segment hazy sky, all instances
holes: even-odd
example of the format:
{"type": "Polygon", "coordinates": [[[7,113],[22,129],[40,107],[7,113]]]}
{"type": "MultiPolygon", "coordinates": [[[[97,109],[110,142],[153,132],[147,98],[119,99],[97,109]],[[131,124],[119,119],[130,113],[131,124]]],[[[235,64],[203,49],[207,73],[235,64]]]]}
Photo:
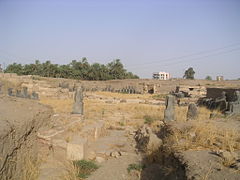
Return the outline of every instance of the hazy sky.
{"type": "Polygon", "coordinates": [[[133,72],[144,78],[151,78],[152,72],[161,71],[170,72],[173,77],[182,77],[184,72],[188,67],[192,66],[196,72],[196,78],[205,78],[207,74],[215,78],[216,75],[222,75],[227,79],[240,78],[240,0],[0,0],[0,63],[8,64],[13,62],[22,63],[32,63],[37,59],[41,61],[51,60],[53,63],[66,64],[75,59],[79,60],[83,57],[87,57],[89,62],[107,63],[114,59],[119,58],[128,70],[133,72]]]}

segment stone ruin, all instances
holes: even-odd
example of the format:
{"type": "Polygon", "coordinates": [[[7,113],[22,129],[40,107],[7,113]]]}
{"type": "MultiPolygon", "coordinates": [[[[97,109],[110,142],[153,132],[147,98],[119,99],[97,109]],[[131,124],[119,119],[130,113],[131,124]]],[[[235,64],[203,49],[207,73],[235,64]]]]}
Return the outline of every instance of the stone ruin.
{"type": "Polygon", "coordinates": [[[187,116],[187,120],[193,120],[197,118],[198,116],[198,109],[196,104],[194,103],[190,103],[188,107],[187,116]]]}
{"type": "Polygon", "coordinates": [[[28,92],[28,88],[27,87],[23,87],[20,91],[20,89],[18,89],[15,91],[14,92],[13,88],[8,88],[8,93],[7,91],[8,96],[12,96],[22,98],[37,100],[39,99],[39,95],[34,91],[31,93],[28,92]]]}
{"type": "Polygon", "coordinates": [[[167,95],[165,101],[166,108],[164,112],[164,122],[174,121],[175,119],[175,97],[172,95],[167,95]]]}
{"type": "Polygon", "coordinates": [[[143,127],[138,129],[136,132],[134,137],[137,143],[136,148],[141,152],[156,151],[162,145],[162,141],[161,139],[157,137],[157,135],[152,132],[151,128],[144,125],[143,127]]]}
{"type": "Polygon", "coordinates": [[[83,115],[83,105],[84,107],[83,98],[83,89],[82,87],[78,87],[76,90],[74,97],[73,111],[71,112],[74,114],[79,114],[83,115]]]}
{"type": "Polygon", "coordinates": [[[221,111],[223,113],[227,115],[240,114],[240,89],[232,89],[214,88],[208,88],[207,91],[207,96],[198,100],[198,105],[207,107],[208,109],[213,110],[217,109],[221,111]]]}
{"type": "Polygon", "coordinates": [[[171,94],[179,98],[190,97],[194,98],[198,98],[206,96],[206,88],[203,86],[197,85],[199,86],[186,86],[180,85],[182,86],[176,86],[176,87],[175,91],[171,92],[170,94],[171,94]]]}

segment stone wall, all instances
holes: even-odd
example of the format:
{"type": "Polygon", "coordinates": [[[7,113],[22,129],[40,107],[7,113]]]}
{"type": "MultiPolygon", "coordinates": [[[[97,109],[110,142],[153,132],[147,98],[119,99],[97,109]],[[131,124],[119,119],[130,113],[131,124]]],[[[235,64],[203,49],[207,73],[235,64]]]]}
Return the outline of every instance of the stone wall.
{"type": "Polygon", "coordinates": [[[238,90],[239,92],[240,90],[240,88],[207,88],[207,98],[210,98],[215,99],[219,97],[221,97],[222,92],[225,91],[226,93],[226,98],[227,102],[235,101],[234,100],[234,92],[238,90]]]}

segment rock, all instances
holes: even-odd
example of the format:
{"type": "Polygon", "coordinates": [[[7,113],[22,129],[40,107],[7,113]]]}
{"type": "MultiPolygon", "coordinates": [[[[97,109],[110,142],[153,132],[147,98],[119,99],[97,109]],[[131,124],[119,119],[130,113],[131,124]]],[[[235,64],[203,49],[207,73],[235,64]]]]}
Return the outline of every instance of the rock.
{"type": "Polygon", "coordinates": [[[222,158],[224,159],[222,160],[229,162],[234,161],[238,158],[238,154],[233,152],[225,151],[221,151],[217,154],[222,158]]]}
{"type": "Polygon", "coordinates": [[[96,162],[101,163],[105,161],[106,160],[102,157],[96,157],[96,162]]]}
{"type": "Polygon", "coordinates": [[[240,170],[240,161],[238,159],[238,161],[234,163],[231,165],[230,166],[230,167],[235,169],[236,170],[240,170]]]}
{"type": "Polygon", "coordinates": [[[120,103],[126,103],[128,101],[126,99],[122,99],[121,98],[120,103]]]}
{"type": "Polygon", "coordinates": [[[187,116],[187,120],[193,120],[197,118],[198,114],[198,109],[196,105],[197,104],[191,103],[190,103],[188,107],[187,116]]]}
{"type": "Polygon", "coordinates": [[[173,121],[175,120],[175,97],[173,95],[170,95],[166,96],[165,102],[166,108],[164,112],[164,122],[173,121]]]}
{"type": "Polygon", "coordinates": [[[107,150],[105,153],[106,156],[111,156],[111,152],[113,152],[111,150],[107,150]]]}
{"type": "Polygon", "coordinates": [[[128,155],[128,153],[123,151],[121,151],[118,153],[122,156],[128,155]]]}
{"type": "Polygon", "coordinates": [[[162,140],[156,136],[157,135],[152,132],[151,128],[150,128],[146,126],[141,127],[143,128],[138,129],[135,135],[135,139],[137,143],[137,149],[144,152],[150,151],[154,151],[158,149],[162,144],[162,140]]]}
{"type": "Polygon", "coordinates": [[[86,159],[90,160],[94,160],[96,157],[96,153],[93,151],[88,151],[85,156],[86,159]]]}
{"type": "Polygon", "coordinates": [[[120,155],[119,152],[115,151],[113,152],[111,152],[110,156],[112,157],[119,158],[120,155]]]}
{"type": "Polygon", "coordinates": [[[105,103],[112,104],[114,102],[112,100],[109,100],[105,101],[105,103]]]}

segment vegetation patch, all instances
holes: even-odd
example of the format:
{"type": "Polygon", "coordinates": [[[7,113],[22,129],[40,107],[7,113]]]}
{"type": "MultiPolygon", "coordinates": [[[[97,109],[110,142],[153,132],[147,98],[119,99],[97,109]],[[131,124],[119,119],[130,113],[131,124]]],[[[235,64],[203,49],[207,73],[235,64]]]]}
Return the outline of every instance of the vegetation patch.
{"type": "Polygon", "coordinates": [[[141,164],[137,164],[133,163],[135,164],[129,164],[128,168],[127,169],[129,174],[132,170],[140,171],[144,169],[145,167],[146,166],[141,164]]]}
{"type": "Polygon", "coordinates": [[[158,120],[156,118],[149,115],[145,115],[144,118],[144,123],[150,125],[155,121],[158,120]]]}
{"type": "Polygon", "coordinates": [[[94,161],[79,160],[80,161],[75,161],[73,162],[74,166],[78,169],[78,175],[77,175],[78,177],[83,179],[87,178],[90,174],[99,168],[100,167],[93,162],[94,161]]]}
{"type": "Polygon", "coordinates": [[[152,96],[152,98],[158,100],[165,99],[166,98],[166,94],[156,94],[152,96]]]}

